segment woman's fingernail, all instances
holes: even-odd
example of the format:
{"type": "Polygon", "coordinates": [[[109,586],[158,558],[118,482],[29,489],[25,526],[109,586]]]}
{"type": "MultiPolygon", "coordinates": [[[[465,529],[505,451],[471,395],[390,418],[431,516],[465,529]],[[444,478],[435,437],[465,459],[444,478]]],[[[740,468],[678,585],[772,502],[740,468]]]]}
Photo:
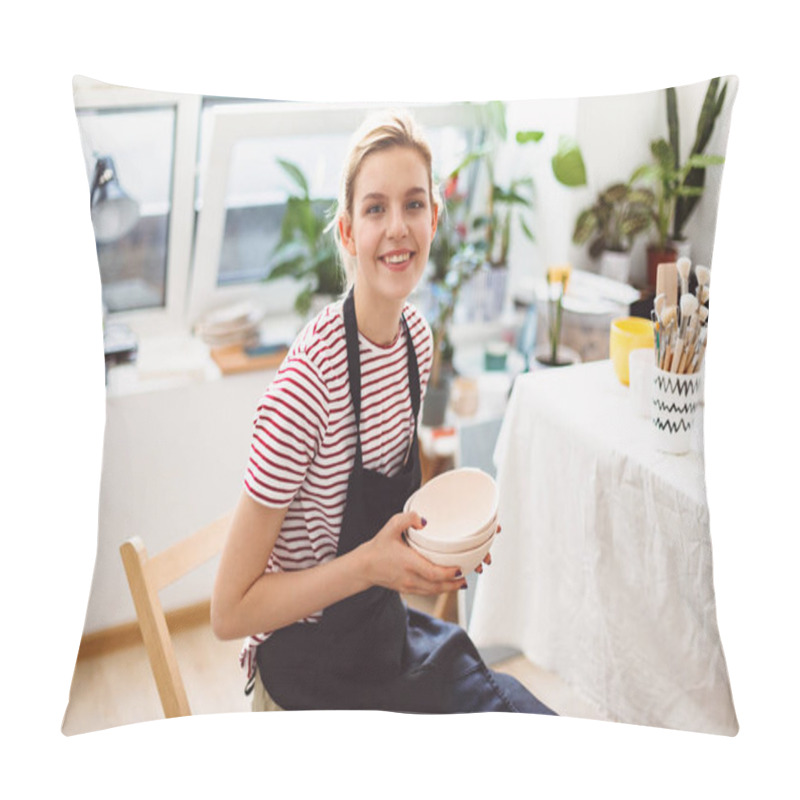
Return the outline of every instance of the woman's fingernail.
{"type": "Polygon", "coordinates": [[[466,580],[459,588],[459,590],[462,590],[467,589],[467,585],[466,580]]]}
{"type": "Polygon", "coordinates": [[[462,577],[462,573],[460,569],[458,570],[457,570],[454,576],[455,578],[459,578],[462,577]]]}
{"type": "Polygon", "coordinates": [[[421,524],[423,527],[427,525],[427,521],[423,516],[421,519],[421,524]]]}

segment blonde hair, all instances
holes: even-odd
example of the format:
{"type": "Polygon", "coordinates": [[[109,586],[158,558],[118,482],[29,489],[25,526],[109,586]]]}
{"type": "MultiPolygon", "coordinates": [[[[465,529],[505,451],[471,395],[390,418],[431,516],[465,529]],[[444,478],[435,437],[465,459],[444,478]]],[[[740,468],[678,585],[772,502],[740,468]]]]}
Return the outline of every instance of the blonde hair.
{"type": "Polygon", "coordinates": [[[339,222],[345,215],[352,219],[355,183],[364,160],[373,153],[396,147],[405,147],[415,150],[422,158],[428,172],[430,200],[438,210],[442,205],[439,191],[433,180],[432,153],[426,137],[409,112],[396,110],[371,115],[366,119],[352,137],[350,149],[343,168],[337,205],[330,225],[333,229],[348,288],[352,285],[355,275],[355,259],[347,252],[341,240],[339,222]]]}

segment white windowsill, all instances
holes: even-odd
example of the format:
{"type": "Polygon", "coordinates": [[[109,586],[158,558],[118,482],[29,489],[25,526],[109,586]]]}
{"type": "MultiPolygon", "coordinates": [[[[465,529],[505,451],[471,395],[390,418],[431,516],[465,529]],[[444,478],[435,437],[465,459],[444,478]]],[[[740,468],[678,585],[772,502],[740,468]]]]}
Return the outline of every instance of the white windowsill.
{"type": "MultiPolygon", "coordinates": [[[[117,365],[109,369],[106,390],[109,398],[176,389],[187,386],[211,382],[225,377],[211,356],[209,346],[200,339],[188,332],[165,334],[154,334],[139,337],[137,358],[134,363],[117,365]]],[[[499,339],[508,327],[508,319],[490,323],[473,323],[453,326],[452,337],[454,344],[472,351],[488,341],[499,339]]],[[[284,339],[289,343],[295,338],[291,331],[297,331],[297,318],[291,315],[270,318],[266,334],[271,340],[284,339]]]]}
{"type": "MultiPolygon", "coordinates": [[[[225,376],[211,356],[210,347],[200,338],[187,331],[180,332],[143,334],[138,336],[138,350],[135,362],[114,366],[109,369],[106,388],[108,398],[160,391],[165,391],[215,381],[225,376]]],[[[291,342],[297,329],[297,318],[291,314],[271,318],[262,327],[262,335],[270,340],[291,342]]]]}

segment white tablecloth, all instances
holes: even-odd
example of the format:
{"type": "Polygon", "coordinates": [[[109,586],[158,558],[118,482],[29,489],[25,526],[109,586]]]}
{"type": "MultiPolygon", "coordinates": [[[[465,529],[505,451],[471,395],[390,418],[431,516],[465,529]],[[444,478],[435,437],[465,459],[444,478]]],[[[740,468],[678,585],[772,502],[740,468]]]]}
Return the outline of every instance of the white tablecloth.
{"type": "Polygon", "coordinates": [[[478,646],[507,645],[519,648],[536,664],[556,673],[610,720],[732,735],[738,728],[717,624],[700,424],[691,453],[679,456],[658,453],[652,445],[650,422],[634,413],[628,389],[618,382],[609,360],[525,374],[516,380],[495,452],[502,531],[493,547],[493,565],[479,578],[468,630],[478,646]]]}

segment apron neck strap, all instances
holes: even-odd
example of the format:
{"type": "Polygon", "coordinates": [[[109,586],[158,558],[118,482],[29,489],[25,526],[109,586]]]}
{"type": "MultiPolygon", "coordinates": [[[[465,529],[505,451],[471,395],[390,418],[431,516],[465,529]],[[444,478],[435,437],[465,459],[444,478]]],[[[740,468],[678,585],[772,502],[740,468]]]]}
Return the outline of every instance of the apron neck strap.
{"type": "MultiPolygon", "coordinates": [[[[354,290],[352,286],[345,299],[343,306],[350,390],[354,408],[359,450],[360,444],[361,379],[359,342],[354,300],[354,290]]],[[[417,361],[412,339],[405,316],[401,314],[401,321],[405,332],[408,356],[408,371],[409,387],[415,427],[419,415],[420,407],[420,381],[417,361]]]]}

